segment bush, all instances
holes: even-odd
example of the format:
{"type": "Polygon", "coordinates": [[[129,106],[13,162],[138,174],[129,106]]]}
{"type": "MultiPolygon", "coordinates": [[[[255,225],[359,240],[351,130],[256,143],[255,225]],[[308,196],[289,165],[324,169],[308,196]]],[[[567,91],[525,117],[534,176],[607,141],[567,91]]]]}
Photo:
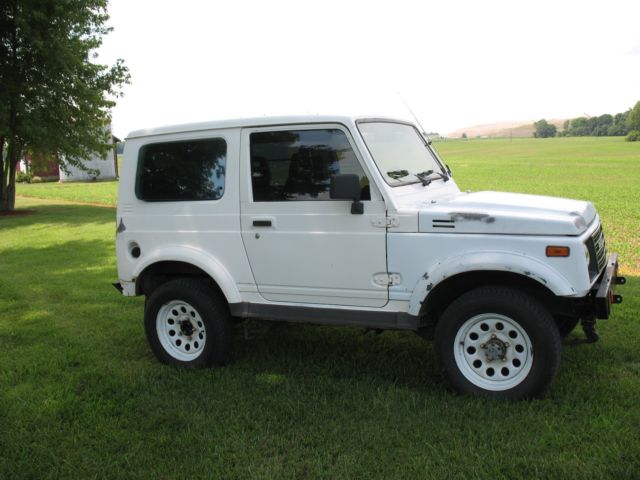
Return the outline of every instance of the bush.
{"type": "Polygon", "coordinates": [[[17,172],[16,177],[16,182],[19,183],[31,183],[32,179],[32,178],[31,174],[23,172],[17,172]]]}
{"type": "Polygon", "coordinates": [[[640,141],[640,131],[636,130],[633,130],[629,132],[625,139],[627,141],[633,142],[634,141],[640,141]]]}
{"type": "Polygon", "coordinates": [[[43,179],[39,176],[33,176],[30,183],[42,183],[43,181],[43,179]]]}

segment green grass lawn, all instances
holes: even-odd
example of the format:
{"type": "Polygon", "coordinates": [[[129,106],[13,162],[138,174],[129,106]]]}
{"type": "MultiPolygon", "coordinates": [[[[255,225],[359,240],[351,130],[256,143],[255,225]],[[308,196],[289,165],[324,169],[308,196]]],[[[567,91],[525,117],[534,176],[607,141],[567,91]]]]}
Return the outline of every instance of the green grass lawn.
{"type": "Polygon", "coordinates": [[[17,193],[46,199],[19,197],[17,207],[35,212],[22,217],[0,217],[0,436],[0,478],[493,478],[637,478],[640,467],[640,326],[637,321],[640,299],[638,239],[640,216],[640,146],[617,139],[513,140],[441,142],[437,146],[450,165],[461,188],[525,191],[595,200],[606,227],[610,248],[621,252],[630,282],[620,291],[626,296],[611,320],[598,323],[602,341],[592,345],[575,344],[582,333],[571,334],[564,347],[561,368],[549,394],[542,400],[508,403],[461,397],[448,393],[430,345],[409,332],[387,332],[381,335],[363,334],[362,329],[281,325],[251,341],[237,335],[231,364],[223,368],[200,371],[182,371],[157,363],[145,342],[142,323],[143,300],[122,298],[109,283],[116,278],[114,250],[115,210],[60,202],[53,199],[115,204],[116,183],[53,185],[20,185],[17,193]]]}
{"type": "Polygon", "coordinates": [[[90,203],[109,205],[115,207],[117,203],[117,195],[118,181],[101,181],[99,182],[64,182],[66,183],[54,182],[29,184],[23,183],[16,186],[17,195],[23,197],[27,197],[90,203]]]}

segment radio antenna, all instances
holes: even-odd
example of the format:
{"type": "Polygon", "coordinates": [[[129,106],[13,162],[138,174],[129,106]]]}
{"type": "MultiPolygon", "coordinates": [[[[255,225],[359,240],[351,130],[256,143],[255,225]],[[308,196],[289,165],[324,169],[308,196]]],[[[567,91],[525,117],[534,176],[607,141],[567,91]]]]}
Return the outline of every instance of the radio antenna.
{"type": "Polygon", "coordinates": [[[436,151],[431,147],[432,141],[428,134],[426,132],[415,114],[399,91],[397,96],[399,96],[421,130],[424,138],[429,146],[429,148],[436,156],[437,160],[444,172],[449,175],[446,180],[451,176],[451,171],[447,165],[442,161],[436,151]]]}
{"type": "Polygon", "coordinates": [[[424,129],[417,117],[413,111],[400,92],[397,92],[400,98],[404,104],[407,109],[410,113],[417,124],[420,128],[424,136],[428,137],[425,130],[424,129]]]}

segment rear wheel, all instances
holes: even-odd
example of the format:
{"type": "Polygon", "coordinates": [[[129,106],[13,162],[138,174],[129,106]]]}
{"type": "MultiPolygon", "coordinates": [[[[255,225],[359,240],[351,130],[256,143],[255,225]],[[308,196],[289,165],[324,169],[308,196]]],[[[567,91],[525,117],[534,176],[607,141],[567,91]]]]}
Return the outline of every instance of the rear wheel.
{"type": "Polygon", "coordinates": [[[149,297],[145,307],[145,329],[148,340],[154,354],[164,363],[187,367],[203,367],[215,364],[221,364],[227,361],[230,349],[232,333],[231,318],[224,298],[204,282],[190,279],[176,279],[161,285],[149,297]]]}
{"type": "Polygon", "coordinates": [[[435,341],[441,363],[454,389],[462,393],[488,396],[498,398],[519,398],[537,395],[545,391],[555,376],[560,360],[560,336],[556,325],[551,315],[538,301],[520,291],[506,287],[482,287],[466,293],[453,302],[444,312],[436,328],[435,341]]]}

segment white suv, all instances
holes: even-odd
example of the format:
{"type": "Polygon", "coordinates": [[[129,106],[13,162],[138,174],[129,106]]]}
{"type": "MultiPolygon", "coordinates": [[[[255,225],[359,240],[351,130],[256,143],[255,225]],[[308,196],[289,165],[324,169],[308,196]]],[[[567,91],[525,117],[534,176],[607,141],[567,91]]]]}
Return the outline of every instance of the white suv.
{"type": "Polygon", "coordinates": [[[554,378],[560,359],[561,339],[581,321],[589,340],[596,340],[595,318],[608,318],[611,304],[623,300],[612,288],[625,280],[617,275],[617,256],[607,255],[600,220],[592,203],[566,199],[496,192],[462,193],[427,139],[410,123],[393,119],[309,116],[223,121],[132,132],[126,140],[117,211],[117,239],[118,289],[126,296],[146,295],[144,326],[152,349],[163,363],[197,367],[223,363],[228,359],[234,322],[247,318],[415,331],[434,340],[441,363],[453,387],[460,392],[508,398],[541,394],[554,378]]]}

